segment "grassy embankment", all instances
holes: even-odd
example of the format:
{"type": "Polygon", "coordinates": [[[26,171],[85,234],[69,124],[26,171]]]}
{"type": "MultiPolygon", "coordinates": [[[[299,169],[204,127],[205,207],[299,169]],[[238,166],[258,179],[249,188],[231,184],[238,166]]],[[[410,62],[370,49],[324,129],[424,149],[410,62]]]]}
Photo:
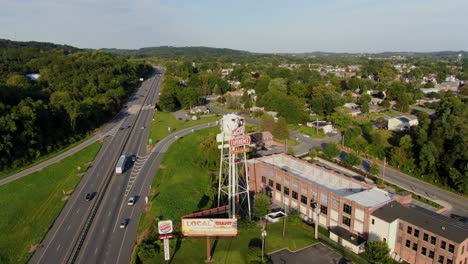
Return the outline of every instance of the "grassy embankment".
{"type": "Polygon", "coordinates": [[[45,235],[65,204],[69,196],[79,182],[81,177],[86,171],[98,152],[101,146],[101,142],[97,142],[71,156],[66,158],[59,162],[32,174],[0,187],[0,230],[4,230],[0,234],[0,263],[26,263],[32,253],[34,248],[42,239],[45,235]]]}
{"type": "MultiPolygon", "coordinates": [[[[157,235],[155,229],[156,219],[172,219],[175,223],[175,231],[180,230],[180,217],[189,213],[209,208],[211,204],[210,195],[210,172],[198,166],[196,162],[200,140],[210,134],[216,134],[219,128],[209,128],[186,136],[173,144],[165,155],[159,170],[154,178],[152,185],[152,194],[149,198],[152,204],[151,209],[142,216],[138,230],[138,235],[141,240],[147,239],[154,240],[157,235]]],[[[247,263],[248,248],[249,242],[253,239],[261,239],[261,226],[239,228],[239,236],[232,238],[225,238],[212,242],[214,249],[213,257],[214,263],[247,263]]],[[[297,250],[310,244],[314,243],[312,228],[300,223],[296,224],[288,222],[286,226],[286,236],[282,236],[282,223],[268,225],[268,234],[266,246],[266,251],[269,252],[287,247],[291,250],[297,250]]],[[[173,263],[203,263],[205,257],[206,243],[204,239],[185,238],[171,239],[171,256],[173,263]]],[[[143,263],[163,263],[162,251],[153,258],[148,259],[143,263]]]]}

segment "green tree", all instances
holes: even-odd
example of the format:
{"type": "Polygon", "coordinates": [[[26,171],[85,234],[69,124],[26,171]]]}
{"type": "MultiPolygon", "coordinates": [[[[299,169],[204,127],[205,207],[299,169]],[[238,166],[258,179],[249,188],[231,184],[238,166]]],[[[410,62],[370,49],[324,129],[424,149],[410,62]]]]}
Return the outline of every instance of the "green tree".
{"type": "Polygon", "coordinates": [[[270,115],[266,113],[264,113],[261,118],[260,121],[260,127],[262,131],[268,131],[272,132],[274,131],[275,123],[274,118],[270,115]]]}
{"type": "Polygon", "coordinates": [[[344,158],[343,162],[347,165],[351,167],[359,165],[361,163],[361,159],[356,154],[352,153],[347,153],[345,157],[344,158]]]}
{"type": "Polygon", "coordinates": [[[378,176],[380,172],[380,166],[376,163],[375,162],[373,163],[372,164],[370,168],[370,174],[375,175],[373,176],[378,176]]]}
{"type": "Polygon", "coordinates": [[[253,213],[256,218],[260,219],[264,219],[264,218],[270,211],[270,203],[271,203],[270,199],[267,195],[260,193],[255,195],[253,213]]]}
{"type": "Polygon", "coordinates": [[[340,150],[336,143],[332,142],[328,143],[327,143],[324,148],[324,155],[328,158],[333,158],[337,157],[340,153],[340,150]]]}
{"type": "Polygon", "coordinates": [[[279,117],[277,121],[277,122],[274,123],[274,125],[272,133],[275,138],[280,140],[284,140],[288,138],[289,136],[288,124],[285,118],[281,117],[279,117]]]}
{"type": "Polygon", "coordinates": [[[392,261],[389,254],[390,250],[386,242],[384,241],[374,241],[372,242],[368,242],[367,245],[367,249],[365,254],[366,258],[370,263],[383,264],[388,264],[392,263],[392,261]]]}
{"type": "Polygon", "coordinates": [[[286,93],[287,87],[285,80],[282,78],[277,78],[273,79],[269,82],[268,89],[270,91],[274,90],[279,91],[285,93],[286,93]]]}

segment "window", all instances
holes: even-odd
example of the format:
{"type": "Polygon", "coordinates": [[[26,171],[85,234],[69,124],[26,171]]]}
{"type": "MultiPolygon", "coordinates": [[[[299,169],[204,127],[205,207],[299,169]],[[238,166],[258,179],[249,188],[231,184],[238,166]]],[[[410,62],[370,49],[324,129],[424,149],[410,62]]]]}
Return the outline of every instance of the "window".
{"type": "Polygon", "coordinates": [[[442,263],[443,264],[444,262],[444,256],[440,255],[439,254],[438,263],[442,263]]]}
{"type": "Polygon", "coordinates": [[[345,216],[343,216],[343,224],[344,224],[349,227],[350,227],[351,223],[351,219],[349,217],[345,216]]]}
{"type": "Polygon", "coordinates": [[[402,238],[400,235],[397,239],[398,244],[399,243],[402,243],[402,238]]]}
{"type": "Polygon", "coordinates": [[[281,191],[281,184],[277,183],[276,184],[276,189],[277,191],[281,191]]]}
{"type": "Polygon", "coordinates": [[[387,242],[387,239],[385,238],[382,239],[384,240],[382,241],[387,242]]]}
{"type": "Polygon", "coordinates": [[[375,219],[372,219],[371,222],[373,226],[375,223],[375,219]]]}
{"type": "Polygon", "coordinates": [[[321,194],[321,203],[326,204],[328,203],[328,196],[326,194],[322,193],[321,194]]]}
{"type": "Polygon", "coordinates": [[[312,199],[310,201],[310,207],[315,209],[317,207],[317,203],[312,199]]]}
{"type": "Polygon", "coordinates": [[[296,200],[298,199],[298,193],[296,191],[292,191],[292,198],[296,200]]]}
{"type": "Polygon", "coordinates": [[[407,232],[408,234],[412,234],[412,227],[408,226],[407,228],[407,232]]]}
{"type": "Polygon", "coordinates": [[[272,187],[274,186],[274,182],[271,180],[269,180],[269,186],[272,187]]]}
{"type": "Polygon", "coordinates": [[[321,205],[320,210],[322,214],[327,215],[327,206],[321,205]]]}
{"type": "Polygon", "coordinates": [[[288,187],[284,187],[284,194],[288,196],[289,196],[289,188],[288,187]]]}
{"type": "Polygon", "coordinates": [[[461,252],[461,254],[463,254],[465,249],[465,246],[463,246],[461,252]]]}
{"type": "Polygon", "coordinates": [[[297,191],[298,189],[298,181],[293,180],[292,185],[292,189],[297,191]]]}
{"type": "Polygon", "coordinates": [[[429,258],[434,259],[434,251],[430,250],[429,253],[428,257],[429,255],[429,258]]]}
{"type": "Polygon", "coordinates": [[[453,263],[452,259],[447,259],[447,262],[445,263],[449,264],[453,264],[453,263]]]}
{"type": "Polygon", "coordinates": [[[448,250],[450,253],[454,253],[455,246],[453,244],[449,244],[449,246],[448,250]]]}
{"type": "Polygon", "coordinates": [[[266,178],[267,177],[263,176],[261,178],[262,183],[266,183],[266,178]]]}
{"type": "Polygon", "coordinates": [[[403,224],[401,223],[399,223],[399,229],[402,230],[403,230],[403,224]]]}
{"type": "Polygon", "coordinates": [[[431,240],[430,243],[434,245],[436,244],[436,238],[433,236],[431,236],[431,240]]]}
{"type": "Polygon", "coordinates": [[[446,249],[446,241],[441,241],[441,247],[442,249],[446,249]]]}
{"type": "Polygon", "coordinates": [[[417,251],[418,245],[417,243],[413,243],[413,245],[412,249],[415,251],[417,251]]]}
{"type": "Polygon", "coordinates": [[[346,204],[344,204],[343,212],[347,213],[347,214],[351,215],[352,209],[352,207],[346,204]]]}
{"type": "Polygon", "coordinates": [[[408,248],[410,248],[411,243],[410,240],[406,240],[406,242],[405,246],[408,248]]]}
{"type": "Polygon", "coordinates": [[[301,203],[307,205],[307,197],[303,195],[301,195],[301,203]]]}
{"type": "Polygon", "coordinates": [[[269,176],[272,177],[273,177],[274,173],[273,170],[270,170],[269,172],[269,176]]]}
{"type": "Polygon", "coordinates": [[[414,235],[415,237],[419,237],[419,230],[417,229],[414,230],[414,235]]]}
{"type": "Polygon", "coordinates": [[[429,237],[427,233],[424,233],[423,235],[423,239],[424,241],[428,241],[429,239],[429,237]]]}
{"type": "Polygon", "coordinates": [[[422,247],[421,250],[421,254],[425,256],[427,252],[427,251],[426,247],[422,247]]]}

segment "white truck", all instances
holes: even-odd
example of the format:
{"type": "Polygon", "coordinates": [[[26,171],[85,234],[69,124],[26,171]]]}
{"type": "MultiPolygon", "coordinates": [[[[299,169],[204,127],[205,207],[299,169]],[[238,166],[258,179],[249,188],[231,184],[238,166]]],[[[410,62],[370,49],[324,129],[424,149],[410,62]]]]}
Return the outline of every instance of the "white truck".
{"type": "Polygon", "coordinates": [[[119,158],[115,171],[116,174],[121,174],[123,173],[125,169],[126,157],[127,156],[123,155],[119,158]]]}

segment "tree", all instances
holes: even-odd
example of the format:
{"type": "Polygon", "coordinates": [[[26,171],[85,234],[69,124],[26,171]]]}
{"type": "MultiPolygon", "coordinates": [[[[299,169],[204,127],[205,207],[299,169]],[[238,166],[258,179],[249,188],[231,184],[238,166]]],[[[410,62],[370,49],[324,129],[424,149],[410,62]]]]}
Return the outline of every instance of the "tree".
{"type": "Polygon", "coordinates": [[[269,83],[268,88],[269,91],[276,90],[281,92],[286,93],[287,86],[285,80],[282,78],[274,78],[276,79],[272,79],[269,83]]]}
{"type": "Polygon", "coordinates": [[[255,195],[253,212],[254,216],[259,219],[263,219],[270,211],[270,199],[267,195],[260,193],[255,195]]]}
{"type": "Polygon", "coordinates": [[[275,126],[275,122],[273,117],[270,115],[266,113],[264,113],[260,120],[260,127],[262,131],[268,131],[273,132],[275,126]]]}
{"type": "Polygon", "coordinates": [[[288,124],[285,118],[281,117],[279,117],[277,122],[274,123],[272,134],[277,139],[284,140],[288,138],[289,136],[288,124]]]}
{"type": "Polygon", "coordinates": [[[349,114],[342,108],[337,108],[335,112],[333,112],[330,116],[330,120],[333,124],[335,126],[341,130],[342,131],[349,128],[352,125],[353,121],[353,117],[349,114]]]}
{"type": "Polygon", "coordinates": [[[330,143],[327,143],[324,149],[324,155],[328,158],[333,158],[339,155],[340,154],[340,150],[336,143],[332,142],[328,142],[330,143]]]}
{"type": "Polygon", "coordinates": [[[159,106],[161,109],[162,110],[166,112],[172,112],[176,110],[177,108],[178,102],[175,96],[176,95],[163,93],[160,97],[159,100],[159,106]]]}
{"type": "Polygon", "coordinates": [[[351,167],[359,165],[361,162],[360,157],[353,153],[347,153],[343,161],[345,164],[351,167]]]}
{"type": "Polygon", "coordinates": [[[374,175],[375,176],[379,175],[380,171],[380,166],[376,163],[375,162],[373,163],[372,164],[370,168],[370,174],[374,175]]]}
{"type": "Polygon", "coordinates": [[[386,242],[384,241],[374,241],[372,242],[368,242],[367,245],[367,249],[365,255],[367,259],[370,263],[383,264],[388,264],[392,263],[392,261],[389,254],[390,250],[386,242]]]}

